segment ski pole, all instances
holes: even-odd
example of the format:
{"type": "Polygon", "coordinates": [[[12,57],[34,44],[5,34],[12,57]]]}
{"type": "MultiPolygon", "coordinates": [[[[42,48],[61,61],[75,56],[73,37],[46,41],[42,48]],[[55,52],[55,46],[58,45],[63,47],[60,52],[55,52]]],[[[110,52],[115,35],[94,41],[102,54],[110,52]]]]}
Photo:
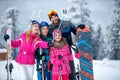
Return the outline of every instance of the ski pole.
{"type": "MultiPolygon", "coordinates": [[[[62,18],[58,28],[57,30],[60,30],[61,27],[65,17],[64,15],[63,18],[62,18]]],[[[63,14],[67,14],[67,10],[63,10],[63,14]]],[[[54,44],[54,41],[55,37],[54,36],[52,41],[54,44]]]]}
{"type": "MultiPolygon", "coordinates": [[[[59,25],[58,30],[60,29],[62,24],[65,17],[64,15],[59,25]]],[[[67,10],[63,10],[63,14],[67,14],[67,10]]]]}
{"type": "MultiPolygon", "coordinates": [[[[60,64],[59,66],[59,80],[61,80],[61,70],[62,66],[60,64]]],[[[58,55],[58,59],[61,60],[62,58],[62,56],[60,55],[58,55]]]]}
{"type": "Polygon", "coordinates": [[[50,80],[50,65],[51,65],[50,61],[48,61],[48,80],[50,80]]]}
{"type": "Polygon", "coordinates": [[[8,38],[6,46],[7,48],[7,63],[5,67],[5,68],[7,72],[7,80],[12,80],[12,74],[13,64],[11,62],[11,37],[12,27],[8,27],[8,28],[5,33],[6,34],[10,35],[9,36],[9,40],[8,38]]]}

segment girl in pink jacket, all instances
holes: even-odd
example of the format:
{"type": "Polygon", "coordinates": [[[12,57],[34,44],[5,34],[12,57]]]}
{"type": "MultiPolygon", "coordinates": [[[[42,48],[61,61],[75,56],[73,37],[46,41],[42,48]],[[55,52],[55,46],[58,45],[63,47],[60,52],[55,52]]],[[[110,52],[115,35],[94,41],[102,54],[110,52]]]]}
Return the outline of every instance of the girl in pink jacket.
{"type": "MultiPolygon", "coordinates": [[[[44,41],[43,42],[39,36],[38,31],[39,33],[39,23],[35,20],[33,20],[31,26],[30,30],[27,31],[21,34],[18,39],[13,41],[12,39],[11,43],[12,47],[16,48],[19,47],[20,49],[18,53],[18,55],[15,61],[17,62],[19,71],[20,73],[20,77],[21,79],[19,80],[33,80],[34,67],[35,61],[34,54],[35,50],[39,47],[44,48],[48,48],[48,43],[44,41]]],[[[7,39],[6,37],[5,39],[7,39]]]]}
{"type": "Polygon", "coordinates": [[[60,30],[54,30],[53,35],[54,42],[54,46],[50,48],[50,58],[52,65],[53,63],[52,74],[52,80],[57,80],[61,78],[63,79],[61,80],[69,80],[69,75],[71,72],[70,65],[69,64],[69,60],[72,60],[72,56],[70,51],[69,48],[68,44],[66,43],[65,39],[62,38],[62,34],[60,30]]]}

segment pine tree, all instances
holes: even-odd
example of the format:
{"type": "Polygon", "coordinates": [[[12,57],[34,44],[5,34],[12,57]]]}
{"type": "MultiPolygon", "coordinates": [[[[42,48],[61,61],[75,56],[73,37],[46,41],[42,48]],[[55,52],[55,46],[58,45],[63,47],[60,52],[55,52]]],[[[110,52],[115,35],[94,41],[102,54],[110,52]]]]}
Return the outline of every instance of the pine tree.
{"type": "MultiPolygon", "coordinates": [[[[19,28],[17,27],[17,19],[18,19],[18,16],[20,12],[18,9],[15,8],[9,8],[4,13],[2,18],[2,28],[1,28],[1,36],[2,36],[2,40],[3,40],[3,37],[6,30],[8,27],[11,27],[12,28],[12,35],[11,36],[12,36],[12,39],[16,39],[17,38],[20,31],[19,31],[19,28]]],[[[15,59],[16,56],[16,50],[14,49],[12,50],[13,53],[12,54],[12,58],[15,59]]],[[[4,41],[3,41],[4,42],[4,41]]],[[[5,44],[5,43],[4,43],[5,44]]]]}
{"type": "Polygon", "coordinates": [[[106,50],[105,45],[106,44],[104,40],[105,39],[105,35],[104,37],[103,34],[102,30],[101,25],[99,25],[97,30],[96,43],[95,47],[96,49],[95,48],[96,52],[97,60],[101,60],[104,59],[105,55],[105,48],[106,50]]]}
{"type": "Polygon", "coordinates": [[[97,41],[95,39],[95,34],[96,36],[95,30],[94,30],[92,25],[93,25],[92,21],[88,19],[90,19],[90,12],[91,12],[87,7],[87,2],[84,0],[71,0],[70,3],[71,1],[71,5],[68,9],[68,16],[66,16],[69,21],[70,21],[77,26],[80,24],[84,24],[88,26],[90,28],[92,37],[91,36],[92,42],[93,49],[92,50],[94,55],[95,53],[94,57],[96,59],[97,55],[96,57],[97,52],[96,48],[97,50],[96,45],[97,47],[97,41]]]}
{"type": "Polygon", "coordinates": [[[116,60],[120,59],[120,0],[114,0],[115,4],[115,8],[113,14],[114,12],[114,17],[111,30],[110,29],[111,33],[111,37],[110,40],[112,45],[111,48],[111,54],[113,54],[113,56],[111,56],[111,58],[116,60]]]}

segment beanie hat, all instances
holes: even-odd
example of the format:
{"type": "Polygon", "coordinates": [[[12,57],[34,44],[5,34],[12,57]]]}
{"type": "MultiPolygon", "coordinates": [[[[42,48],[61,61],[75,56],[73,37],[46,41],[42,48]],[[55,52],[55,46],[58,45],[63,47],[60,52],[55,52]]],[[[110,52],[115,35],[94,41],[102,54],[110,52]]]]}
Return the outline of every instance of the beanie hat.
{"type": "Polygon", "coordinates": [[[49,24],[47,22],[43,21],[42,21],[39,26],[39,28],[41,28],[45,26],[49,27],[49,24]]]}
{"type": "Polygon", "coordinates": [[[77,28],[84,29],[85,27],[85,25],[84,24],[80,24],[80,26],[79,24],[77,28]]]}
{"type": "Polygon", "coordinates": [[[52,34],[54,39],[56,37],[56,33],[57,34],[63,35],[62,34],[61,30],[54,30],[52,34]]]}
{"type": "Polygon", "coordinates": [[[76,33],[80,31],[84,32],[91,31],[85,24],[79,24],[81,25],[77,26],[77,30],[76,33]]]}
{"type": "Polygon", "coordinates": [[[48,12],[48,16],[51,21],[51,17],[54,16],[58,16],[57,12],[54,10],[52,10],[48,12]]]}

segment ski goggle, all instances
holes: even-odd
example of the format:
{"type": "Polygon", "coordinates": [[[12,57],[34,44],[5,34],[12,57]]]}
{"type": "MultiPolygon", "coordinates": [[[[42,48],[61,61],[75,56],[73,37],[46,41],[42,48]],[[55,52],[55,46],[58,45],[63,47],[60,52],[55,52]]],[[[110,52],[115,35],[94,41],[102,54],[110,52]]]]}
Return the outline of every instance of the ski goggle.
{"type": "Polygon", "coordinates": [[[34,24],[38,24],[40,23],[36,20],[32,20],[31,22],[32,26],[34,24]]]}

